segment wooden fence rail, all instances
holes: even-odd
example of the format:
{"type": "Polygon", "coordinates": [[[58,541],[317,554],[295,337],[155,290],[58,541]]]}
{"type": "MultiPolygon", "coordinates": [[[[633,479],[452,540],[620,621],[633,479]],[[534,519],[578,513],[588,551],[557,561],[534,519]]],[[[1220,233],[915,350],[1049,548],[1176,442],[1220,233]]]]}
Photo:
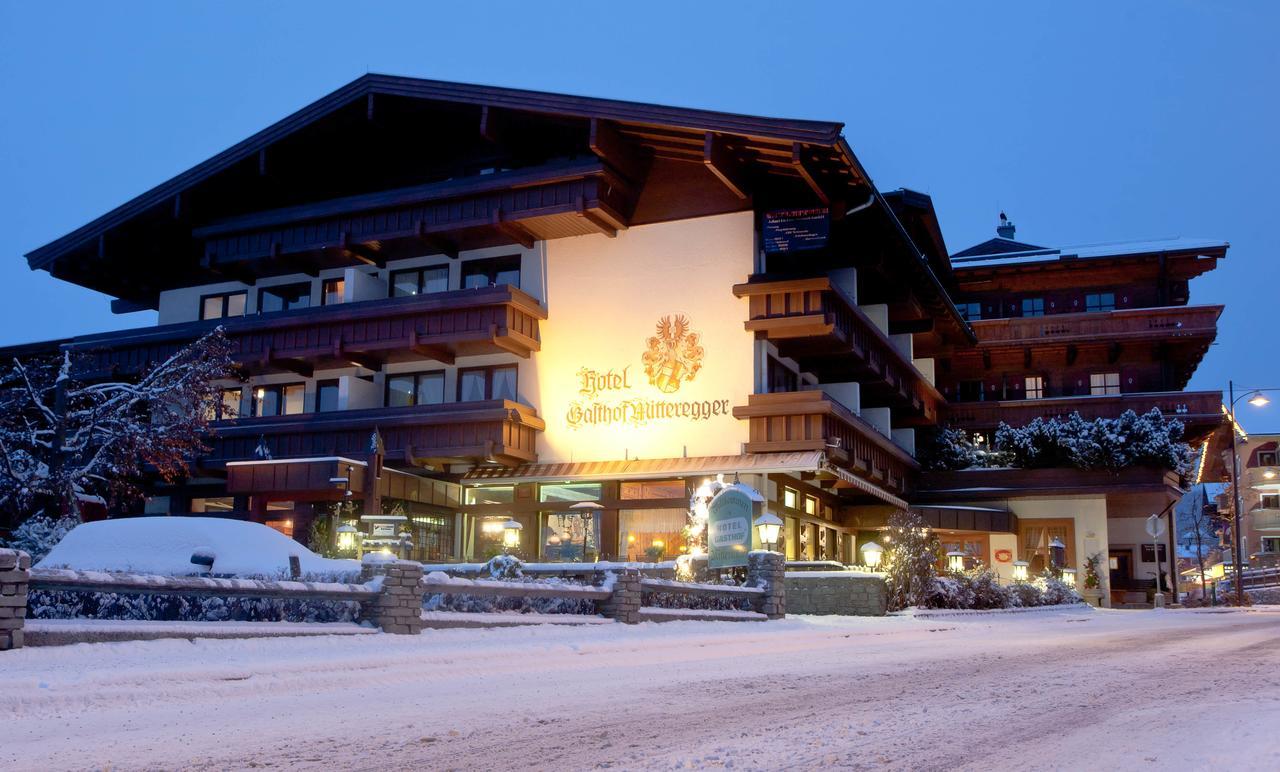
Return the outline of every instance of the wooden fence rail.
{"type": "Polygon", "coordinates": [[[30,571],[29,588],[33,590],[93,592],[208,597],[236,597],[367,602],[375,599],[379,593],[377,589],[361,584],[280,581],[202,577],[182,577],[37,568],[30,571]]]}

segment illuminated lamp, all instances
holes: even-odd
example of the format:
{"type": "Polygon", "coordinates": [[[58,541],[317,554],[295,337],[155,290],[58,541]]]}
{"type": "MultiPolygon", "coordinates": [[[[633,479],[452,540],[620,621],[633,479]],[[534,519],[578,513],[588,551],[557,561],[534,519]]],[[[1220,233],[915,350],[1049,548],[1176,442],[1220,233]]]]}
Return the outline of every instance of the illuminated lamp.
{"type": "Polygon", "coordinates": [[[1076,588],[1076,569],[1064,568],[1062,571],[1062,580],[1069,588],[1076,588]]]}
{"type": "Polygon", "coordinates": [[[1028,578],[1028,562],[1019,560],[1012,563],[1013,571],[1013,579],[1018,582],[1025,582],[1028,578]]]}
{"type": "Polygon", "coordinates": [[[772,551],[776,550],[783,521],[773,513],[765,512],[758,518],[753,523],[759,535],[760,541],[764,549],[772,551]]]}
{"type": "Polygon", "coordinates": [[[964,563],[967,553],[960,551],[950,551],[947,553],[948,563],[948,570],[955,572],[960,572],[964,571],[965,565],[964,563]]]}
{"type": "Polygon", "coordinates": [[[521,523],[512,519],[510,519],[502,524],[503,544],[505,548],[509,550],[517,548],[520,543],[520,534],[523,527],[521,523]]]}
{"type": "Polygon", "coordinates": [[[350,524],[343,524],[336,529],[337,537],[337,548],[341,551],[346,552],[350,552],[355,550],[357,546],[357,536],[360,532],[356,527],[350,524]]]}
{"type": "Polygon", "coordinates": [[[875,542],[868,542],[861,548],[864,564],[868,567],[874,569],[880,564],[883,556],[883,548],[875,542]]]}

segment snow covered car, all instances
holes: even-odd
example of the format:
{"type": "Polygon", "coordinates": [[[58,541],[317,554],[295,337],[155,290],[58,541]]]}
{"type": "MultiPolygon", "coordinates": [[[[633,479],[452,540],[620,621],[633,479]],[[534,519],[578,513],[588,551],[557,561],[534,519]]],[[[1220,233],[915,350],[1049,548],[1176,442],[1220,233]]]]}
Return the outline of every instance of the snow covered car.
{"type": "Polygon", "coordinates": [[[218,575],[279,577],[289,575],[289,557],[297,556],[302,574],[355,573],[360,567],[357,561],[324,558],[277,531],[262,524],[218,518],[154,516],[97,521],[76,526],[37,565],[42,568],[64,568],[169,575],[188,575],[206,572],[206,566],[191,562],[194,554],[212,559],[211,572],[218,575]]]}

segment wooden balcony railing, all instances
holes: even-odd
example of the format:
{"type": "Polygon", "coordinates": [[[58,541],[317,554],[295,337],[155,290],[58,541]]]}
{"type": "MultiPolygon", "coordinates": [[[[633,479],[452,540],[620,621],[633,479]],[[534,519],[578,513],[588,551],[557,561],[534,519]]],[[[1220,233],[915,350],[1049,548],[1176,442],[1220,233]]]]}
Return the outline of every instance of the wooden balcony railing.
{"type": "Polygon", "coordinates": [[[1046,342],[1069,344],[1095,341],[1110,342],[1145,339],[1162,340],[1181,338],[1206,338],[1211,341],[1216,335],[1218,319],[1224,307],[1220,305],[1127,309],[1105,312],[1061,314],[1033,317],[975,320],[970,323],[978,339],[979,347],[1019,346],[1046,342]]]}
{"type": "Polygon", "coordinates": [[[1114,418],[1130,408],[1141,415],[1156,407],[1168,417],[1181,420],[1186,427],[1186,437],[1201,436],[1222,422],[1222,394],[1216,391],[1198,392],[1172,392],[1077,396],[1041,399],[954,403],[947,405],[944,416],[947,423],[970,429],[992,429],[1002,422],[1018,428],[1037,418],[1065,417],[1076,411],[1085,419],[1114,418]]]}
{"type": "Polygon", "coordinates": [[[812,451],[824,451],[831,462],[895,494],[905,493],[907,477],[919,469],[918,463],[905,451],[875,429],[872,425],[820,391],[751,394],[747,405],[733,408],[734,417],[749,420],[749,440],[745,449],[750,453],[812,451]]]}
{"type": "Polygon", "coordinates": [[[229,420],[212,423],[211,452],[200,460],[201,465],[220,465],[230,461],[255,460],[259,443],[263,440],[273,459],[339,456],[365,457],[375,428],[381,435],[387,459],[413,465],[492,462],[512,466],[536,461],[535,439],[546,426],[531,407],[505,400],[389,408],[381,408],[229,420]]]}
{"type": "Polygon", "coordinates": [[[794,359],[825,382],[859,381],[866,397],[890,399],[893,405],[904,408],[922,424],[934,423],[942,396],[843,290],[824,276],[804,279],[750,282],[733,286],[735,296],[749,298],[749,318],[745,328],[774,343],[783,356],[794,359]]]}
{"type": "Polygon", "coordinates": [[[526,357],[540,348],[538,322],[546,318],[546,310],[536,299],[515,287],[496,286],[214,320],[173,324],[76,338],[69,346],[85,354],[83,377],[105,376],[114,372],[131,373],[165,360],[183,346],[221,325],[232,344],[234,357],[251,372],[291,371],[308,377],[317,367],[355,365],[376,369],[386,362],[428,357],[451,365],[457,356],[507,352],[526,357]]]}

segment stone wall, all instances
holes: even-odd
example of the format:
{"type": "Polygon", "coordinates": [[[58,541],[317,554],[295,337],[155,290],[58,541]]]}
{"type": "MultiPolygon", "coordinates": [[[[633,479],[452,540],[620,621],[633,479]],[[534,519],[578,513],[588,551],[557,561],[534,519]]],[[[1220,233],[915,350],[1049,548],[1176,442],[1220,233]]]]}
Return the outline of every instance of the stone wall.
{"type": "Polygon", "coordinates": [[[21,648],[24,642],[24,634],[23,630],[27,609],[30,557],[24,552],[0,548],[0,651],[21,648]]]}
{"type": "Polygon", "coordinates": [[[790,609],[787,602],[788,588],[784,580],[785,572],[785,557],[777,552],[759,550],[748,553],[748,573],[745,586],[765,589],[764,595],[757,598],[753,605],[753,610],[763,614],[770,620],[783,618],[790,609]]]}
{"type": "Polygon", "coordinates": [[[423,578],[423,565],[416,562],[383,558],[376,553],[365,556],[362,566],[361,580],[366,582],[376,577],[382,577],[379,597],[362,608],[363,617],[386,633],[395,634],[418,634],[423,630],[422,611],[423,593],[418,586],[423,578]]]}
{"type": "Polygon", "coordinates": [[[785,579],[787,612],[793,614],[880,616],[885,615],[887,606],[887,588],[883,577],[833,572],[788,572],[785,579]]]}

